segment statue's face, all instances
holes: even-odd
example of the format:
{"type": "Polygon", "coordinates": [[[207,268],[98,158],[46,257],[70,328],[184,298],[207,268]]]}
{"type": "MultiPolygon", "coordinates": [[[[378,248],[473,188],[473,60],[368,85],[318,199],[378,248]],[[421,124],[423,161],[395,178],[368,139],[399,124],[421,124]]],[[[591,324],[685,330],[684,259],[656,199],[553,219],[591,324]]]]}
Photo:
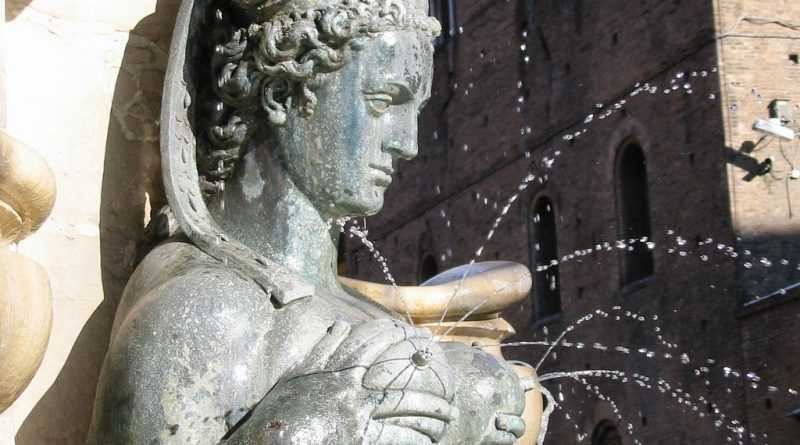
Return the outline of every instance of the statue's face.
{"type": "Polygon", "coordinates": [[[382,207],[385,192],[391,182],[397,158],[410,159],[418,153],[418,114],[430,95],[433,49],[429,37],[415,31],[384,32],[375,37],[353,42],[352,58],[340,71],[320,76],[316,92],[318,102],[311,117],[302,117],[295,111],[290,112],[286,124],[276,130],[282,162],[289,176],[300,189],[322,212],[335,216],[373,215],[382,207]]]}

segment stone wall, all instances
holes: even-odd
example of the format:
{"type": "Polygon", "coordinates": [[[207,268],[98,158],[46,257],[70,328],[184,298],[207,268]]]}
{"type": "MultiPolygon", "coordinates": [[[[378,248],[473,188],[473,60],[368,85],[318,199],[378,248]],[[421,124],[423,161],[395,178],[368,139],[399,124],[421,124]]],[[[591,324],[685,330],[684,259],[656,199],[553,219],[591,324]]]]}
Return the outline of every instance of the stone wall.
{"type": "Polygon", "coordinates": [[[749,425],[756,431],[768,431],[774,439],[770,443],[794,443],[800,434],[800,422],[784,415],[800,406],[800,400],[786,396],[785,388],[800,383],[797,378],[800,373],[800,300],[800,292],[774,293],[782,288],[800,281],[800,270],[797,266],[800,249],[800,181],[790,179],[792,168],[800,168],[800,145],[796,142],[782,142],[774,137],[762,139],[763,135],[751,130],[754,120],[769,118],[768,106],[773,99],[790,100],[794,121],[789,125],[796,128],[800,122],[800,66],[796,58],[800,52],[800,6],[797,2],[759,2],[740,0],[729,0],[719,4],[718,17],[721,33],[727,36],[718,45],[724,64],[726,147],[734,161],[729,163],[729,185],[733,224],[740,239],[740,254],[737,270],[744,300],[748,302],[772,294],[770,298],[747,306],[741,311],[744,367],[758,375],[763,381],[754,383],[761,387],[746,393],[749,425]],[[772,170],[767,174],[753,176],[752,171],[767,159],[772,159],[772,170]],[[765,385],[774,385],[779,391],[764,389],[765,385]],[[782,437],[795,437],[788,441],[782,437]]]}
{"type": "Polygon", "coordinates": [[[800,55],[799,31],[790,27],[800,21],[800,5],[790,2],[765,5],[739,0],[723,2],[720,11],[720,27],[726,36],[720,43],[719,50],[725,62],[724,76],[727,105],[725,109],[727,137],[726,141],[733,159],[729,166],[730,188],[733,222],[737,232],[742,236],[742,246],[753,253],[741,263],[750,262],[754,267],[750,269],[741,268],[748,298],[758,296],[800,279],[800,275],[794,267],[781,272],[764,273],[763,256],[776,262],[785,257],[796,257],[800,255],[800,247],[794,242],[800,229],[798,203],[791,199],[800,192],[800,181],[789,178],[793,166],[799,167],[800,147],[794,142],[781,141],[776,138],[764,138],[751,128],[757,118],[765,119],[769,117],[768,106],[773,99],[789,99],[794,116],[793,126],[800,122],[800,92],[796,87],[800,82],[800,64],[791,58],[800,55]],[[769,174],[753,175],[752,171],[766,159],[773,159],[773,168],[769,174]]]}
{"type": "Polygon", "coordinates": [[[88,427],[98,372],[104,356],[116,302],[133,266],[139,239],[150,212],[163,204],[158,153],[158,124],[162,80],[167,58],[169,40],[178,0],[87,1],[83,0],[11,0],[7,2],[6,51],[8,131],[43,154],[56,173],[59,195],[52,217],[38,233],[18,246],[19,251],[41,263],[49,272],[54,295],[54,325],[48,351],[40,370],[21,398],[0,417],[0,445],[82,444],[88,427]]]}
{"type": "MultiPolygon", "coordinates": [[[[776,406],[770,414],[753,411],[763,404],[763,387],[746,389],[743,380],[724,376],[723,368],[758,370],[767,362],[759,344],[764,319],[751,329],[741,322],[743,300],[749,292],[743,280],[742,265],[717,249],[718,244],[747,250],[736,238],[744,234],[745,214],[760,215],[782,212],[775,227],[797,227],[786,219],[785,193],[776,189],[774,198],[764,199],[752,191],[743,199],[741,188],[764,187],[765,178],[741,184],[743,173],[731,160],[731,143],[753,137],[748,133],[731,137],[728,105],[749,93],[750,78],[736,79],[738,91],[730,86],[730,69],[739,66],[743,76],[756,70],[764,80],[758,88],[786,92],[795,83],[786,65],[789,40],[774,47],[775,57],[766,57],[765,43],[732,59],[716,39],[720,26],[716,3],[727,9],[737,2],[625,1],[485,1],[456,2],[457,37],[439,50],[434,96],[423,114],[419,158],[402,166],[381,214],[367,220],[370,237],[388,259],[391,272],[402,284],[419,282],[422,258],[433,254],[442,270],[470,261],[482,246],[480,260],[507,259],[531,265],[531,210],[537,197],[546,196],[554,202],[560,258],[588,248],[591,255],[577,255],[560,265],[562,313],[545,325],[538,320],[531,301],[505,314],[524,339],[542,338],[544,325],[552,336],[585,314],[622,306],[622,321],[593,319],[567,338],[585,345],[582,350],[564,349],[543,370],[619,369],[652,377],[652,389],[593,380],[620,408],[624,421],[618,420],[608,404],[575,382],[564,381],[557,389],[567,400],[552,421],[552,443],[575,443],[577,434],[590,434],[607,417],[622,431],[633,428],[623,443],[726,443],[732,431],[714,426],[715,409],[725,413],[728,427],[732,419],[750,426],[755,434],[776,431],[769,444],[792,444],[800,426],[776,406]],[[630,137],[640,143],[646,153],[655,275],[636,286],[620,286],[620,249],[596,251],[594,246],[620,238],[615,170],[616,150],[630,137]],[[538,178],[520,195],[499,227],[491,233],[495,218],[529,172],[538,178]],[[656,389],[658,378],[693,395],[695,409],[665,393],[656,389]],[[627,103],[604,120],[595,104],[612,105],[623,98],[627,103]],[[658,85],[656,94],[628,95],[636,83],[658,85]],[[645,322],[626,319],[624,309],[643,315],[645,322]],[[617,344],[631,348],[631,355],[612,351],[617,344]],[[665,341],[679,344],[675,349],[659,343],[657,329],[665,341]],[[741,346],[750,342],[752,352],[743,359],[741,346]],[[570,142],[562,136],[582,132],[570,142]]],[[[348,240],[350,274],[377,280],[384,277],[355,239],[348,240]]],[[[798,356],[794,315],[784,315],[781,326],[766,338],[781,339],[781,353],[798,356]]],[[[777,370],[773,361],[770,375],[786,403],[793,368],[777,370]]],[[[508,349],[509,356],[535,363],[542,350],[508,349]]],[[[765,116],[766,103],[742,120],[741,129],[748,132],[756,115],[765,116]]],[[[759,274],[781,283],[788,278],[762,269],[759,274]]],[[[784,255],[796,265],[800,254],[786,249],[784,255]]],[[[770,233],[753,223],[752,235],[770,233]]],[[[758,8],[761,2],[741,0],[737,3],[758,8]]],[[[796,234],[781,245],[798,246],[796,234]]],[[[782,13],[800,21],[792,7],[782,13]]]]}

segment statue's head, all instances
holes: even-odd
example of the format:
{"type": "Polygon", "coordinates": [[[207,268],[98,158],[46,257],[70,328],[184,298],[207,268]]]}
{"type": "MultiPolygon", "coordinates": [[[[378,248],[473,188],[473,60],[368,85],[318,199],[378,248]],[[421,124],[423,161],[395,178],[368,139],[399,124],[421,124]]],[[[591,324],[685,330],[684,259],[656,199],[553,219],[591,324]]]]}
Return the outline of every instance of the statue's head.
{"type": "Polygon", "coordinates": [[[272,160],[278,160],[285,176],[323,212],[337,216],[373,214],[382,207],[384,193],[390,182],[395,159],[412,159],[417,153],[417,115],[430,94],[432,75],[432,39],[439,31],[439,23],[428,15],[428,0],[229,0],[233,7],[215,12],[223,32],[213,62],[215,93],[218,99],[208,131],[210,145],[199,153],[199,167],[208,189],[221,188],[225,181],[241,173],[243,157],[263,158],[247,151],[269,151],[272,160]]]}

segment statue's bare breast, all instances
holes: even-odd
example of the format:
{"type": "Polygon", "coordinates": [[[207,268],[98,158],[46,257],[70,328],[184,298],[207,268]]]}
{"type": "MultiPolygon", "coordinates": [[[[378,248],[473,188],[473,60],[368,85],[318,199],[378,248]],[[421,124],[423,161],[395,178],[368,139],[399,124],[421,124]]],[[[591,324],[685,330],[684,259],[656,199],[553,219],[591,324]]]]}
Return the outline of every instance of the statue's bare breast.
{"type": "Polygon", "coordinates": [[[216,443],[251,410],[290,367],[303,359],[336,320],[354,325],[377,317],[390,318],[391,314],[371,304],[354,300],[347,304],[337,303],[331,295],[314,296],[277,309],[265,292],[252,281],[187,243],[171,242],[156,249],[144,260],[129,282],[116,316],[109,350],[100,384],[113,381],[108,390],[98,398],[90,444],[149,443],[157,437],[165,443],[216,443]],[[126,429],[126,434],[109,435],[112,430],[126,429]]]}
{"type": "MultiPolygon", "coordinates": [[[[488,396],[470,392],[479,378],[501,379],[507,373],[493,359],[454,345],[438,345],[418,336],[415,329],[393,318],[392,314],[363,302],[344,302],[332,296],[314,296],[277,309],[260,287],[186,243],[169,243],[153,251],[133,275],[120,306],[101,380],[89,444],[216,444],[232,433],[232,444],[273,443],[272,431],[263,429],[264,424],[287,429],[285,443],[326,443],[337,428],[353,429],[353,434],[371,434],[379,439],[393,431],[401,435],[413,430],[391,422],[391,412],[377,430],[358,431],[358,411],[383,412],[382,405],[371,406],[371,394],[381,394],[391,401],[395,394],[404,394],[392,405],[404,422],[422,422],[418,428],[440,438],[440,443],[459,443],[460,437],[478,436],[484,427],[467,420],[446,430],[443,425],[454,420],[460,410],[483,409],[474,398],[488,396]],[[352,400],[346,408],[347,418],[327,415],[313,416],[313,408],[333,398],[324,393],[340,391],[352,397],[367,393],[367,399],[352,400]],[[347,326],[353,336],[343,335],[345,346],[327,353],[325,361],[317,361],[318,348],[337,326],[347,326]],[[416,396],[431,400],[417,400],[418,405],[446,411],[446,419],[434,418],[432,428],[423,415],[402,405],[416,396]],[[407,358],[416,350],[429,345],[436,355],[432,367],[415,369],[407,358]],[[364,390],[354,391],[351,383],[339,381],[346,372],[359,372],[357,382],[364,390]],[[260,409],[259,405],[266,394],[278,399],[278,410],[260,409]],[[299,373],[302,377],[295,388],[279,382],[299,373]],[[290,397],[280,400],[280,391],[289,391],[290,397]],[[376,355],[361,364],[364,353],[376,355]],[[313,368],[327,362],[325,371],[313,368]],[[303,407],[295,414],[293,407],[303,407]]],[[[411,441],[428,443],[419,432],[411,441]]],[[[362,442],[354,436],[354,444],[362,442]]]]}

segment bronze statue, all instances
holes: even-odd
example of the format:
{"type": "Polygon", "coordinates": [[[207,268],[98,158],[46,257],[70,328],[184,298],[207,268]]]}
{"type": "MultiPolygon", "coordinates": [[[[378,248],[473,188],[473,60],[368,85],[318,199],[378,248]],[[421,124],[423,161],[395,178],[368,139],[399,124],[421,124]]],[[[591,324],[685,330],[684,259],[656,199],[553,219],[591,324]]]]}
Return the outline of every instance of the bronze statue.
{"type": "Polygon", "coordinates": [[[401,315],[339,285],[335,271],[340,218],[373,214],[379,210],[396,161],[417,155],[417,117],[431,91],[433,39],[440,27],[428,14],[427,0],[184,0],[177,22],[163,104],[162,127],[163,169],[170,207],[164,228],[173,236],[146,256],[129,282],[117,314],[99,386],[88,445],[156,444],[303,445],[332,444],[513,444],[526,430],[521,416],[525,402],[523,384],[508,364],[462,343],[434,342],[429,331],[412,326],[401,315]]]}
{"type": "Polygon", "coordinates": [[[56,185],[55,176],[45,159],[33,150],[0,129],[0,321],[0,407],[1,414],[14,403],[31,381],[43,360],[51,333],[52,317],[52,293],[47,272],[40,264],[8,248],[10,244],[21,242],[41,227],[52,211],[56,197],[56,185]]]}

